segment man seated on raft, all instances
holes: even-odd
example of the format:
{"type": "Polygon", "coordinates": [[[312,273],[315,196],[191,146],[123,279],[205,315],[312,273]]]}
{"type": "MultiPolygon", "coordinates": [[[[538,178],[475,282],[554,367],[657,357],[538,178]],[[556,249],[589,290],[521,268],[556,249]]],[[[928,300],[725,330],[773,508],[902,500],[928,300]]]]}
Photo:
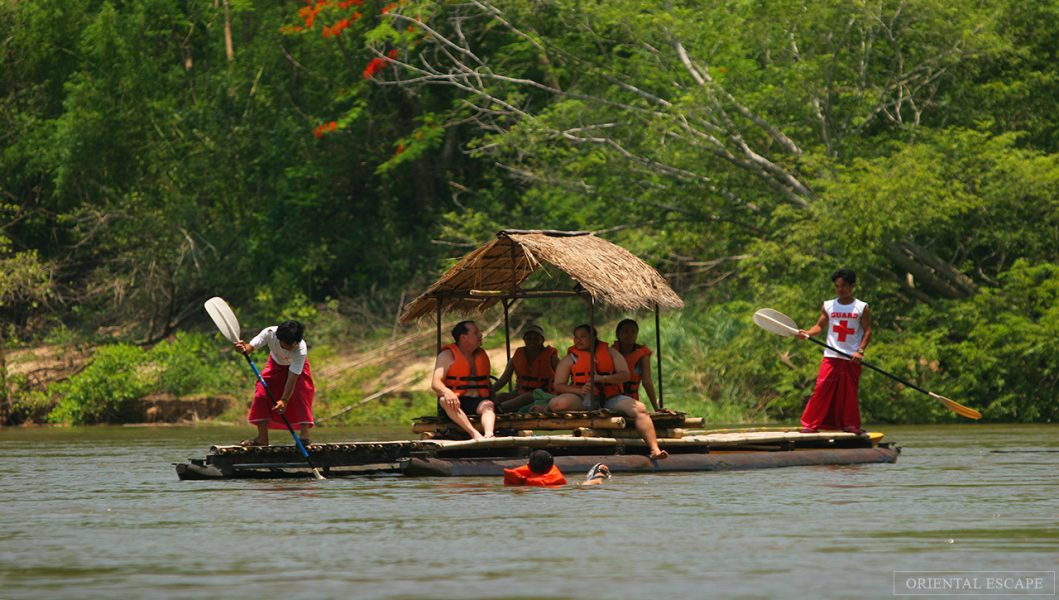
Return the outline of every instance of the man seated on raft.
{"type": "Polygon", "coordinates": [[[499,413],[512,412],[534,402],[534,391],[540,389],[550,392],[556,366],[559,361],[555,348],[544,345],[545,339],[543,330],[539,325],[531,324],[523,332],[524,346],[516,349],[504,372],[492,388],[499,413]],[[514,373],[517,377],[517,388],[515,392],[495,393],[507,385],[514,373]]]}
{"type": "Polygon", "coordinates": [[[462,321],[455,326],[452,332],[455,343],[447,345],[437,356],[431,383],[432,390],[437,394],[439,406],[448,417],[475,440],[494,437],[495,416],[493,403],[490,399],[490,365],[488,356],[481,347],[483,336],[480,330],[473,321],[462,321]],[[484,435],[476,430],[466,414],[480,414],[484,435]]]}
{"type": "Polygon", "coordinates": [[[643,403],[623,394],[623,384],[630,379],[627,362],[619,351],[598,340],[595,328],[583,323],[574,329],[574,346],[570,347],[567,354],[557,365],[553,388],[559,394],[549,402],[548,410],[553,412],[594,410],[600,407],[634,420],[636,428],[647,445],[652,459],[663,459],[668,457],[668,452],[659,448],[654,425],[643,403]],[[594,347],[595,375],[592,375],[592,355],[589,350],[594,347]]]}

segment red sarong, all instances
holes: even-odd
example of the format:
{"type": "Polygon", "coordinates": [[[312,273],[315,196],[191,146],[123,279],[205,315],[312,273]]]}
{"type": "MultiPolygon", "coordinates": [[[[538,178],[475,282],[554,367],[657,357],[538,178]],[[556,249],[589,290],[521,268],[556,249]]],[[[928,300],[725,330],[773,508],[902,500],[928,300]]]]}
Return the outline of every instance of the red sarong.
{"type": "MultiPolygon", "coordinates": [[[[312,425],[314,421],[311,408],[315,392],[315,388],[308,360],[306,360],[303,370],[298,379],[284,414],[294,428],[306,423],[312,425]]],[[[272,410],[272,402],[259,381],[255,387],[255,393],[248,418],[251,423],[269,421],[269,429],[287,429],[280,414],[272,410]]],[[[262,376],[276,400],[281,397],[289,374],[289,366],[275,364],[270,355],[262,376]]]]}
{"type": "Polygon", "coordinates": [[[860,430],[861,424],[858,402],[858,392],[862,366],[845,359],[824,357],[819,371],[814,391],[807,404],[801,418],[801,427],[815,429],[840,429],[860,430]]]}

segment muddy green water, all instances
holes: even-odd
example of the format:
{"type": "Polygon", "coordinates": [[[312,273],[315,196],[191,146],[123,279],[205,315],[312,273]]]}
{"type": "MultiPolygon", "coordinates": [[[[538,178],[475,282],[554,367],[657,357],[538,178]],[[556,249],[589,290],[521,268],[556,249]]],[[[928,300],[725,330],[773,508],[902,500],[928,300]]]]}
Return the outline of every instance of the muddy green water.
{"type": "MultiPolygon", "coordinates": [[[[898,463],[844,467],[805,467],[741,472],[619,475],[598,489],[505,489],[498,478],[408,479],[393,476],[315,481],[180,482],[170,463],[203,456],[211,443],[236,441],[248,429],[229,427],[36,429],[0,430],[0,598],[704,598],[708,597],[811,598],[892,597],[894,571],[1055,571],[1059,559],[1059,426],[878,427],[904,449],[898,463]]],[[[405,432],[321,429],[314,436],[320,441],[400,438],[405,432]]]]}

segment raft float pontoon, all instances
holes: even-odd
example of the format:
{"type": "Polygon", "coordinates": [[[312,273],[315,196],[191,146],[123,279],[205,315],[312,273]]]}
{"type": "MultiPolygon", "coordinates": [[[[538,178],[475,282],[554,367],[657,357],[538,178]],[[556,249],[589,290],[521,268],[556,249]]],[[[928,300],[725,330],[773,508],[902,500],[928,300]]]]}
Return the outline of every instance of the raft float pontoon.
{"type": "MultiPolygon", "coordinates": [[[[389,473],[411,476],[501,476],[504,469],[524,465],[530,452],[541,447],[554,455],[556,465],[566,473],[584,472],[598,462],[606,463],[613,472],[723,471],[782,467],[896,462],[900,449],[882,440],[882,433],[856,434],[836,431],[807,434],[790,428],[700,430],[672,427],[680,421],[702,422],[679,415],[653,413],[660,434],[659,445],[671,454],[664,460],[650,460],[646,448],[635,429],[628,428],[624,418],[598,411],[589,413],[561,413],[542,418],[537,415],[498,415],[498,425],[508,429],[531,424],[552,427],[562,424],[573,431],[549,435],[528,435],[524,429],[519,435],[477,441],[432,439],[396,441],[357,441],[310,445],[308,449],[315,465],[328,477],[389,473]]],[[[213,446],[206,457],[175,465],[180,480],[313,477],[295,445],[252,447],[232,446],[213,446]]]]}

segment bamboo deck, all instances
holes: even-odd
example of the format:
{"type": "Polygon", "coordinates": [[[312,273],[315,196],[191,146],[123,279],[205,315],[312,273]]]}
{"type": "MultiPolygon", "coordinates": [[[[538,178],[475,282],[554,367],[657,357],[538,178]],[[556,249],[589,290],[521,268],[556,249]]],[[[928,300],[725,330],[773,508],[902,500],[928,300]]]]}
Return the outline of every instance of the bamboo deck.
{"type": "MultiPolygon", "coordinates": [[[[561,469],[575,471],[599,462],[606,462],[613,472],[632,471],[711,471],[810,465],[896,462],[899,450],[881,442],[882,434],[863,436],[842,432],[800,433],[790,428],[704,431],[671,426],[688,422],[682,415],[665,415],[655,419],[659,434],[659,445],[670,453],[668,460],[650,460],[646,445],[633,430],[613,428],[620,418],[595,413],[508,419],[505,424],[515,427],[548,425],[557,420],[575,435],[565,434],[500,437],[478,441],[435,439],[392,441],[356,441],[311,445],[308,449],[315,464],[329,477],[377,473],[391,473],[414,476],[500,475],[504,469],[524,464],[530,451],[540,448],[550,450],[561,469]]],[[[206,457],[175,465],[180,479],[282,478],[311,476],[306,464],[294,445],[259,447],[220,445],[211,447],[206,457]]]]}

